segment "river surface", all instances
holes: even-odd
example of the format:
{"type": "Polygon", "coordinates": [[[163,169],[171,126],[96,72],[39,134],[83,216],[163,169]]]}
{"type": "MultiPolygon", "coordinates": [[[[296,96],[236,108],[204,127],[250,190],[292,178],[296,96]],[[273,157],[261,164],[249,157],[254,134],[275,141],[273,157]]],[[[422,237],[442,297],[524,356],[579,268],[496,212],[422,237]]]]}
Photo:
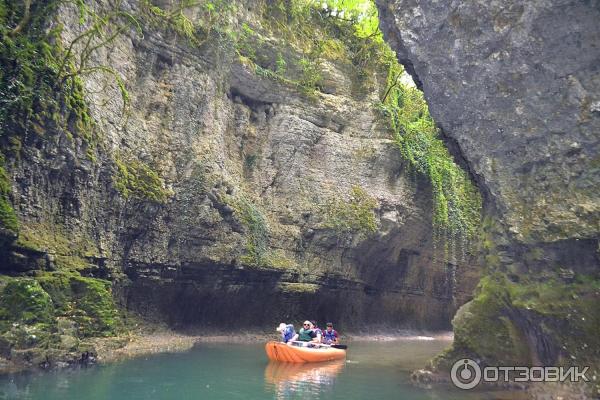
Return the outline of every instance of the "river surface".
{"type": "Polygon", "coordinates": [[[505,393],[466,392],[448,387],[425,389],[413,386],[410,382],[410,371],[422,367],[426,361],[449,345],[447,340],[402,339],[390,341],[366,342],[350,342],[346,361],[303,365],[276,363],[268,363],[263,344],[225,344],[203,343],[184,353],[160,354],[85,368],[64,370],[46,373],[26,373],[0,377],[0,399],[86,400],[187,399],[205,400],[232,399],[341,399],[345,400],[384,399],[451,399],[455,400],[478,399],[517,398],[505,393]]]}

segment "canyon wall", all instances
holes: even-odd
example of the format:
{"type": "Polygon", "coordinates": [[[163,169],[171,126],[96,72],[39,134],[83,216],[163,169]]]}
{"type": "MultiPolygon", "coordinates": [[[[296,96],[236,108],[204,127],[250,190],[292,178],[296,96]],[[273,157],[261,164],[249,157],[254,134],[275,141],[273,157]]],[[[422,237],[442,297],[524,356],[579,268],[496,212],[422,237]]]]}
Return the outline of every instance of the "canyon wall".
{"type": "MultiPolygon", "coordinates": [[[[72,119],[59,123],[67,111],[46,112],[42,103],[31,120],[7,123],[2,137],[10,199],[19,223],[18,229],[4,229],[0,264],[7,326],[3,326],[2,357],[22,358],[34,364],[48,357],[47,347],[77,352],[89,337],[114,335],[123,329],[123,312],[178,328],[237,329],[274,327],[281,321],[295,322],[308,318],[333,321],[342,329],[413,328],[446,329],[457,307],[468,299],[478,278],[477,260],[468,250],[448,261],[443,242],[434,239],[432,227],[432,188],[427,178],[412,170],[402,158],[386,122],[374,107],[386,87],[386,69],[378,65],[359,77],[350,59],[322,57],[316,73],[293,66],[302,65],[303,53],[267,29],[257,15],[268,5],[240,2],[234,31],[250,32],[252,42],[237,50],[221,32],[200,44],[152,19],[161,13],[132,1],[123,3],[124,10],[144,22],[143,36],[131,28],[91,54],[89,72],[80,77],[85,104],[72,119]],[[279,58],[287,64],[288,80],[271,74],[279,58]],[[318,88],[292,83],[312,78],[308,73],[319,74],[318,88]],[[240,53],[244,50],[263,63],[260,68],[240,53]],[[21,302],[23,290],[33,299],[21,302]],[[127,97],[118,87],[124,81],[127,97]],[[112,292],[117,307],[106,296],[112,292]]],[[[56,22],[64,23],[59,39],[65,44],[74,43],[89,27],[77,23],[80,11],[66,3],[58,9],[56,22]]],[[[74,51],[84,55],[85,48],[75,44],[74,51]]],[[[98,12],[107,4],[98,1],[95,6],[98,12]]]]}

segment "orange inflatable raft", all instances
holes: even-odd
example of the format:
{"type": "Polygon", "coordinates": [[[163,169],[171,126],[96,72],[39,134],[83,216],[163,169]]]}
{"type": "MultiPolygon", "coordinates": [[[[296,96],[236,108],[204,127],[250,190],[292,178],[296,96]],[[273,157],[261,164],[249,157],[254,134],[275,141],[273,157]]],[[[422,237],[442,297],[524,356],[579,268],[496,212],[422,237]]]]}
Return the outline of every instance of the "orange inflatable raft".
{"type": "Polygon", "coordinates": [[[298,363],[317,362],[331,361],[345,358],[346,354],[346,350],[333,348],[328,346],[312,347],[291,346],[280,342],[271,341],[266,344],[265,348],[268,358],[273,361],[298,363]]]}

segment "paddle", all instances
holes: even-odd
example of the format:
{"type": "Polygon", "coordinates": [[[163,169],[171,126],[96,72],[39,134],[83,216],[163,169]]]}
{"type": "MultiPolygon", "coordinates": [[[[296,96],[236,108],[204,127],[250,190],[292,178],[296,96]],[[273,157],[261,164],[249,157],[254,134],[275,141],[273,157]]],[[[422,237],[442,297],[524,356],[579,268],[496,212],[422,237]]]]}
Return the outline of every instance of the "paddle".
{"type": "Polygon", "coordinates": [[[335,344],[333,344],[329,346],[333,347],[331,348],[343,349],[347,349],[347,345],[335,344]]]}

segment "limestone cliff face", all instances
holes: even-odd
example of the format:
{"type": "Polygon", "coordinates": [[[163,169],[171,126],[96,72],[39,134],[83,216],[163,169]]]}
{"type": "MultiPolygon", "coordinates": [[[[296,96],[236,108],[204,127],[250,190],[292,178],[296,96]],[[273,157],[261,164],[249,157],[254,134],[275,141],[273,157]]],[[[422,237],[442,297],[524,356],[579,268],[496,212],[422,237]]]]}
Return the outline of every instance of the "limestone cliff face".
{"type": "Polygon", "coordinates": [[[459,312],[455,320],[456,348],[462,354],[473,354],[486,362],[541,362],[550,364],[571,359],[584,360],[597,364],[599,359],[597,336],[600,318],[594,303],[598,301],[600,189],[599,149],[600,115],[600,3],[596,1],[582,2],[486,2],[446,2],[400,0],[378,3],[382,25],[386,38],[397,51],[399,59],[422,87],[434,117],[443,129],[457,157],[467,165],[485,196],[486,232],[484,239],[488,276],[482,283],[475,300],[459,312]],[[528,344],[525,348],[518,345],[519,340],[528,344]]]}
{"type": "MultiPolygon", "coordinates": [[[[126,308],[175,326],[260,327],[311,317],[336,321],[344,328],[384,325],[390,327],[446,328],[456,308],[468,298],[477,274],[472,254],[463,255],[459,265],[448,265],[432,239],[432,207],[430,183],[408,169],[373,107],[386,78],[374,73],[366,90],[355,91],[346,61],[323,60],[321,90],[309,94],[282,81],[258,75],[232,49],[215,40],[196,47],[172,31],[157,28],[144,31],[144,36],[124,35],[94,55],[93,63],[112,66],[124,79],[130,98],[125,113],[113,77],[95,73],[83,77],[94,128],[95,146],[50,124],[37,127],[43,134],[25,135],[21,153],[6,162],[12,185],[12,201],[21,224],[21,236],[28,238],[27,246],[19,241],[3,248],[2,272],[15,275],[60,269],[65,262],[73,264],[82,275],[112,280],[114,293],[126,308]]],[[[282,50],[299,57],[274,37],[265,37],[258,52],[269,60],[282,50]]],[[[62,39],[68,42],[78,35],[77,24],[67,24],[62,39]]],[[[76,11],[65,6],[60,17],[65,22],[76,20],[76,11]]],[[[135,14],[137,2],[123,2],[135,14]]]]}

